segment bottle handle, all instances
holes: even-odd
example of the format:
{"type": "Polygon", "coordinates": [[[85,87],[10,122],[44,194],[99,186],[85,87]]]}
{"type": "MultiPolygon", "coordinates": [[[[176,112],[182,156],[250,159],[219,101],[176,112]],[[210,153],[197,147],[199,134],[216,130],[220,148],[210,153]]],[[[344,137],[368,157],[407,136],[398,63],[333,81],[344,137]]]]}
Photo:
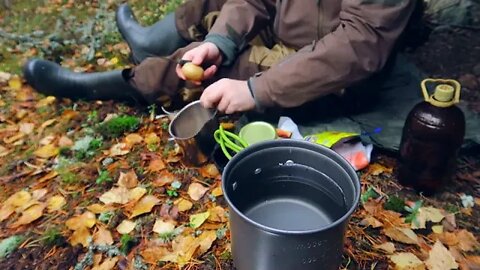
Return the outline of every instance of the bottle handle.
{"type": "Polygon", "coordinates": [[[453,105],[459,103],[460,99],[460,96],[461,86],[459,82],[455,80],[451,79],[434,79],[428,78],[430,79],[425,79],[421,82],[421,86],[423,94],[425,101],[430,103],[433,105],[440,107],[448,107],[453,105]],[[429,95],[427,88],[427,83],[441,83],[450,85],[454,87],[455,94],[453,100],[449,102],[440,102],[434,99],[433,95],[429,95]]]}

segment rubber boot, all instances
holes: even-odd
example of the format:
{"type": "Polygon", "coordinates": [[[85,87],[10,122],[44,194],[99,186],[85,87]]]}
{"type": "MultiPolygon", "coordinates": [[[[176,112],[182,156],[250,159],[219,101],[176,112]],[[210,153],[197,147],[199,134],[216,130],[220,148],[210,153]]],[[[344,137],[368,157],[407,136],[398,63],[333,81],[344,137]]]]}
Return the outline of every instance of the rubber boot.
{"type": "Polygon", "coordinates": [[[128,44],[132,52],[134,62],[138,64],[146,58],[156,56],[166,56],[171,54],[179,48],[186,46],[188,43],[185,39],[181,37],[177,30],[175,22],[175,14],[173,13],[168,14],[161,20],[150,26],[146,27],[141,26],[137,21],[130,7],[126,4],[122,4],[117,10],[116,15],[116,20],[119,31],[124,39],[128,44]]]}
{"type": "Polygon", "coordinates": [[[121,70],[104,72],[90,73],[78,73],[70,71],[53,62],[37,59],[27,61],[23,68],[24,76],[29,85],[30,85],[39,92],[46,95],[75,99],[94,100],[108,100],[127,101],[139,103],[144,103],[143,99],[137,91],[128,83],[124,74],[127,70],[121,70]]]}

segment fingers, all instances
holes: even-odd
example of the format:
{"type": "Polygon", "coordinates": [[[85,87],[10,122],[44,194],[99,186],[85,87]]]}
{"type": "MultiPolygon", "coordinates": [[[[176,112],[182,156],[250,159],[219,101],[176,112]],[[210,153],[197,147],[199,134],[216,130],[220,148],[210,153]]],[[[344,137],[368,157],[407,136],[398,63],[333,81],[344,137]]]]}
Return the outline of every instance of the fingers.
{"type": "Polygon", "coordinates": [[[204,71],[203,79],[206,80],[212,78],[214,76],[218,69],[217,66],[213,65],[211,66],[204,71]]]}
{"type": "MultiPolygon", "coordinates": [[[[223,92],[221,87],[219,87],[219,83],[217,82],[216,82],[205,89],[203,93],[200,98],[200,101],[202,105],[206,108],[214,108],[219,106],[217,106],[222,98],[223,92]]],[[[221,106],[225,106],[227,105],[223,105],[221,106]]]]}

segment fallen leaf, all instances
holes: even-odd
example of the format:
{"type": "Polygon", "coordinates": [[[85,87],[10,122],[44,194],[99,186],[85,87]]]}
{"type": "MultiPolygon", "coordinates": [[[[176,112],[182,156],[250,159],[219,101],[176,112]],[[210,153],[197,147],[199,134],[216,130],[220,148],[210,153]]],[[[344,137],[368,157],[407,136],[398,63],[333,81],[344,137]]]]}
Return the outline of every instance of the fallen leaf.
{"type": "Polygon", "coordinates": [[[214,164],[209,163],[201,168],[200,169],[199,171],[202,177],[207,178],[216,178],[220,177],[220,174],[217,168],[214,164]]]}
{"type": "Polygon", "coordinates": [[[445,218],[442,223],[446,230],[449,231],[453,231],[457,228],[455,214],[451,213],[452,214],[447,214],[446,213],[445,218]]]}
{"type": "Polygon", "coordinates": [[[389,257],[391,261],[395,264],[395,270],[422,270],[426,269],[424,264],[418,257],[413,254],[409,252],[404,252],[402,253],[398,253],[393,255],[389,257]]]}
{"type": "Polygon", "coordinates": [[[141,187],[135,187],[137,188],[130,189],[128,192],[128,200],[129,202],[133,202],[137,201],[145,195],[147,191],[145,188],[141,187]]]}
{"type": "Polygon", "coordinates": [[[456,233],[456,236],[458,240],[458,247],[463,251],[473,251],[479,248],[480,248],[480,244],[472,233],[466,230],[462,229],[456,233]]]}
{"type": "Polygon", "coordinates": [[[52,197],[47,201],[48,207],[48,211],[49,213],[60,210],[66,203],[66,201],[64,197],[59,195],[57,195],[52,197]]]}
{"type": "Polygon", "coordinates": [[[142,214],[151,212],[152,208],[160,202],[160,200],[154,196],[152,195],[146,195],[146,196],[139,200],[135,205],[129,218],[132,218],[138,216],[142,214]]]}
{"type": "Polygon", "coordinates": [[[15,212],[15,207],[13,205],[4,203],[0,209],[0,222],[6,219],[12,214],[15,212]]]}
{"type": "Polygon", "coordinates": [[[65,224],[70,230],[77,230],[81,228],[92,228],[96,223],[96,219],[95,214],[92,213],[88,211],[86,211],[81,215],[73,217],[67,220],[65,224]]]}
{"type": "Polygon", "coordinates": [[[58,172],[51,170],[53,171],[51,171],[47,174],[37,180],[37,182],[42,183],[51,179],[56,178],[54,177],[58,176],[58,172]]]}
{"type": "Polygon", "coordinates": [[[447,232],[443,232],[443,233],[436,236],[437,239],[439,240],[444,244],[448,245],[449,246],[456,246],[458,243],[459,242],[457,237],[455,233],[447,232]]]}
{"type": "Polygon", "coordinates": [[[11,228],[16,228],[23,225],[29,224],[34,221],[41,217],[45,208],[45,204],[35,204],[24,211],[18,220],[9,226],[11,228]]]}
{"type": "Polygon", "coordinates": [[[429,257],[425,263],[429,270],[442,270],[457,269],[459,266],[450,252],[444,247],[440,241],[437,241],[429,253],[429,257]]]}
{"type": "Polygon", "coordinates": [[[212,190],[211,194],[216,197],[218,197],[223,195],[223,191],[221,187],[222,186],[218,186],[212,190]]]}
{"type": "Polygon", "coordinates": [[[32,200],[37,200],[37,201],[42,199],[48,192],[48,190],[44,188],[42,189],[37,189],[32,191],[32,200]]]}
{"type": "Polygon", "coordinates": [[[125,137],[125,141],[128,145],[133,146],[142,142],[143,141],[143,137],[136,133],[131,133],[133,134],[130,134],[125,137]]]}
{"type": "Polygon", "coordinates": [[[394,240],[402,243],[409,244],[418,244],[418,238],[416,234],[409,228],[389,227],[388,227],[384,229],[384,231],[385,235],[394,240]]]}
{"type": "Polygon", "coordinates": [[[74,145],[72,144],[74,144],[72,140],[66,136],[62,136],[62,138],[61,136],[58,143],[59,147],[70,147],[74,145]]]}
{"type": "Polygon", "coordinates": [[[472,270],[476,270],[480,269],[480,256],[466,256],[466,260],[465,261],[468,267],[472,270]]]}
{"type": "Polygon", "coordinates": [[[437,223],[443,220],[445,216],[443,215],[439,209],[432,207],[422,207],[418,210],[418,214],[416,216],[416,222],[412,222],[411,224],[411,228],[414,229],[425,229],[426,227],[426,222],[430,222],[437,223]]]}
{"type": "Polygon", "coordinates": [[[176,176],[166,170],[165,170],[161,172],[160,173],[155,179],[153,182],[153,185],[157,187],[160,187],[170,184],[176,180],[177,180],[176,176]]]}
{"type": "Polygon", "coordinates": [[[48,158],[56,156],[59,152],[59,151],[58,147],[54,147],[56,146],[49,144],[41,147],[34,152],[35,155],[41,158],[48,158]]]}
{"type": "Polygon", "coordinates": [[[190,222],[190,227],[195,228],[195,229],[199,227],[207,220],[210,215],[210,212],[206,211],[206,212],[195,214],[190,216],[189,220],[190,222]]]}
{"type": "Polygon", "coordinates": [[[177,237],[173,243],[172,244],[173,249],[175,252],[176,262],[179,266],[181,268],[190,261],[193,255],[197,249],[199,245],[199,242],[195,238],[190,235],[186,235],[188,236],[183,236],[177,237]]]}
{"type": "Polygon", "coordinates": [[[359,225],[367,227],[370,226],[373,228],[378,228],[383,226],[383,223],[382,223],[378,220],[372,216],[368,216],[361,221],[360,221],[359,225]]]}
{"type": "Polygon", "coordinates": [[[36,108],[38,108],[50,105],[51,104],[54,102],[55,102],[56,98],[53,96],[49,96],[45,98],[38,101],[36,105],[36,108]]]}
{"type": "Polygon", "coordinates": [[[475,202],[479,207],[480,205],[480,198],[475,198],[475,202]]]}
{"type": "Polygon", "coordinates": [[[127,154],[131,151],[126,143],[117,143],[111,147],[109,151],[111,156],[122,156],[127,154]]]}
{"type": "Polygon", "coordinates": [[[5,83],[7,82],[13,77],[12,74],[6,72],[0,71],[0,81],[1,83],[5,83]]]}
{"type": "Polygon", "coordinates": [[[172,253],[172,251],[168,250],[166,246],[158,244],[157,245],[158,241],[151,241],[146,244],[145,248],[140,251],[140,253],[145,262],[151,264],[155,265],[160,261],[166,261],[164,256],[169,256],[170,259],[174,259],[176,262],[176,258],[177,257],[173,258],[172,253]]]}
{"type": "Polygon", "coordinates": [[[87,210],[95,214],[99,214],[112,210],[112,209],[104,205],[98,204],[92,204],[87,207],[87,210]]]}
{"type": "Polygon", "coordinates": [[[375,249],[383,251],[388,254],[393,254],[396,250],[395,245],[391,242],[386,242],[384,243],[379,245],[375,245],[374,247],[375,249]]]}
{"type": "Polygon", "coordinates": [[[19,126],[19,131],[27,135],[32,133],[34,129],[34,124],[32,123],[20,123],[19,126]]]}
{"type": "Polygon", "coordinates": [[[88,247],[89,240],[91,239],[91,235],[88,228],[86,227],[81,227],[79,228],[73,232],[70,238],[70,244],[73,246],[80,244],[84,247],[88,247]]]}
{"type": "Polygon", "coordinates": [[[19,207],[24,205],[30,201],[31,201],[32,197],[30,193],[24,190],[20,190],[22,191],[19,191],[10,196],[5,202],[5,204],[9,204],[15,207],[19,207]]]}
{"type": "Polygon", "coordinates": [[[443,233],[443,225],[434,225],[436,226],[432,226],[432,231],[437,234],[439,234],[443,233]]]}
{"type": "Polygon", "coordinates": [[[13,144],[20,140],[21,139],[26,135],[22,133],[19,133],[15,135],[8,138],[4,138],[3,142],[4,141],[7,144],[13,144]]]}
{"type": "Polygon", "coordinates": [[[392,168],[388,168],[382,165],[377,163],[372,163],[374,164],[370,164],[368,168],[368,174],[370,174],[374,176],[377,176],[383,173],[391,174],[393,170],[392,168]]]}
{"type": "Polygon", "coordinates": [[[119,181],[118,179],[118,184],[120,187],[124,187],[130,189],[136,187],[138,184],[138,179],[136,174],[134,170],[131,170],[126,173],[120,172],[119,181]]]}
{"type": "Polygon", "coordinates": [[[220,206],[216,206],[208,210],[210,213],[209,218],[208,216],[208,221],[215,222],[227,222],[228,220],[227,218],[225,209],[220,206]]]}
{"type": "Polygon", "coordinates": [[[116,230],[121,234],[127,234],[131,232],[135,228],[136,224],[135,222],[127,220],[123,220],[117,227],[116,230]]]}
{"type": "Polygon", "coordinates": [[[7,155],[11,152],[13,151],[11,150],[10,150],[5,147],[1,145],[0,146],[0,157],[3,157],[7,155]]]}
{"type": "Polygon", "coordinates": [[[158,134],[152,133],[150,133],[146,135],[145,139],[145,143],[148,145],[152,145],[156,144],[160,142],[160,138],[156,135],[158,134]]]}
{"type": "Polygon", "coordinates": [[[47,136],[46,136],[39,141],[39,144],[42,145],[47,145],[52,144],[56,137],[53,135],[49,135],[47,136]]]}
{"type": "Polygon", "coordinates": [[[173,232],[175,228],[175,224],[173,222],[169,221],[166,222],[161,219],[157,219],[153,227],[153,232],[154,232],[161,235],[173,232]]]}
{"type": "Polygon", "coordinates": [[[199,256],[203,255],[206,252],[210,249],[213,243],[217,238],[216,233],[216,231],[210,230],[206,231],[204,231],[198,238],[200,246],[199,249],[199,256]]]}
{"type": "Polygon", "coordinates": [[[57,119],[53,118],[51,119],[50,119],[41,124],[40,129],[43,129],[51,125],[57,121],[55,120],[57,119]]]}
{"type": "Polygon", "coordinates": [[[181,198],[174,202],[174,205],[177,205],[179,212],[182,212],[190,210],[193,206],[193,203],[188,200],[181,198]]]}
{"type": "Polygon", "coordinates": [[[153,172],[158,172],[164,170],[166,168],[165,164],[162,159],[158,158],[154,158],[156,159],[151,160],[148,167],[148,171],[153,172]]]}
{"type": "Polygon", "coordinates": [[[114,269],[119,259],[117,258],[119,257],[115,257],[111,258],[107,258],[98,266],[91,268],[91,270],[109,270],[114,269]]]}
{"type": "Polygon", "coordinates": [[[188,192],[187,192],[192,200],[197,201],[203,197],[204,195],[208,190],[208,188],[207,188],[202,185],[198,183],[195,182],[189,185],[188,192]]]}
{"type": "Polygon", "coordinates": [[[129,200],[129,191],[127,188],[123,187],[115,187],[117,188],[113,188],[100,196],[99,200],[105,204],[108,205],[116,203],[119,204],[126,204],[129,200]]]}
{"type": "Polygon", "coordinates": [[[21,79],[17,76],[13,76],[8,82],[8,84],[11,90],[15,90],[17,91],[21,89],[22,88],[22,84],[21,79]]]}
{"type": "Polygon", "coordinates": [[[110,231],[102,227],[99,227],[97,232],[94,234],[93,239],[94,243],[98,245],[112,245],[113,243],[114,242],[110,231]]]}

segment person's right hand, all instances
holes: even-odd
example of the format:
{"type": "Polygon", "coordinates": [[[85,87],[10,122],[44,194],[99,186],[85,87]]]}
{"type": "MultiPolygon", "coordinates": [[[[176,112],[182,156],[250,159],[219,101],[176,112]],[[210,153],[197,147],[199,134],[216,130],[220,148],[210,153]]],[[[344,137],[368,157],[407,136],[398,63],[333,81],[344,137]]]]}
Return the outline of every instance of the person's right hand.
{"type": "MultiPolygon", "coordinates": [[[[216,72],[218,68],[222,61],[222,56],[218,47],[214,44],[210,42],[205,42],[197,47],[188,51],[183,55],[182,60],[186,60],[190,61],[194,64],[200,66],[209,66],[205,69],[203,79],[208,79],[212,77],[216,72]]],[[[177,75],[185,81],[186,79],[181,69],[181,65],[177,65],[176,70],[177,75]]],[[[193,82],[199,84],[201,82],[193,82]]]]}

